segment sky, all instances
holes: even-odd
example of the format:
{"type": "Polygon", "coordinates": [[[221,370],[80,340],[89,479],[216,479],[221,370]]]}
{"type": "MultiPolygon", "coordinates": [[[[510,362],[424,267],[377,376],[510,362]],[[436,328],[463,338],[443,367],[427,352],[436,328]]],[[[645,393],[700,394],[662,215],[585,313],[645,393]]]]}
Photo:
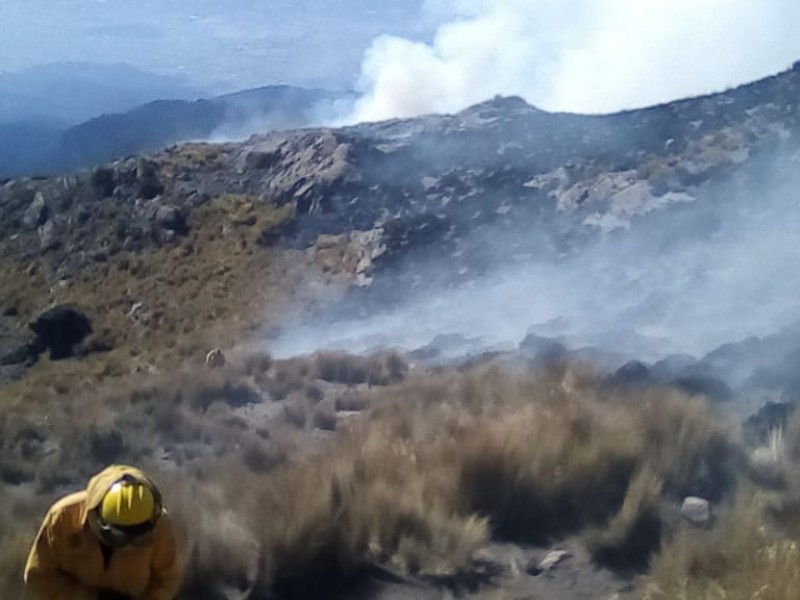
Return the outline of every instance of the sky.
{"type": "Polygon", "coordinates": [[[375,37],[389,33],[414,37],[419,35],[421,0],[213,0],[0,0],[0,71],[16,71],[47,62],[125,62],[147,71],[169,74],[185,74],[193,83],[220,91],[231,91],[281,82],[307,86],[350,87],[358,72],[363,53],[375,37]]]}
{"type": "Polygon", "coordinates": [[[41,63],[65,61],[125,62],[152,72],[184,75],[195,85],[222,92],[275,83],[355,89],[364,96],[351,120],[371,120],[433,112],[452,112],[497,94],[520,96],[544,109],[584,112],[610,112],[718,90],[783,70],[800,57],[800,38],[793,29],[800,20],[800,4],[794,0],[321,0],[1,0],[0,9],[0,71],[19,70],[41,63]]]}

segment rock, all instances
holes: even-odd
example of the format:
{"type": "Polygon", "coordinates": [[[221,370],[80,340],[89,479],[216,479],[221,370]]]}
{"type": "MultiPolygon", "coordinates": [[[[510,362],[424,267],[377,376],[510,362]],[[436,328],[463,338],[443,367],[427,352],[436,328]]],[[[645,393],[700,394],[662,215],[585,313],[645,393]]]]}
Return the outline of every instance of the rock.
{"type": "Polygon", "coordinates": [[[44,196],[41,192],[37,192],[34,198],[23,216],[23,221],[24,225],[30,228],[40,227],[46,223],[50,215],[50,210],[48,205],[45,200],[44,196]]]}
{"type": "Polygon", "coordinates": [[[115,187],[115,175],[113,170],[105,167],[99,167],[93,172],[90,180],[92,188],[93,188],[100,199],[108,197],[113,194],[115,187]]]}
{"type": "Polygon", "coordinates": [[[555,550],[548,552],[540,561],[532,561],[527,568],[527,572],[532,575],[536,576],[553,570],[563,561],[571,557],[571,554],[565,550],[555,550]]]}
{"type": "Polygon", "coordinates": [[[646,364],[636,360],[631,360],[615,371],[613,378],[616,382],[624,384],[640,384],[647,383],[650,379],[650,370],[646,364]]]}
{"type": "Polygon", "coordinates": [[[85,314],[73,307],[65,305],[59,305],[40,314],[34,321],[29,324],[29,328],[34,332],[43,347],[49,350],[51,359],[56,360],[67,358],[73,355],[74,347],[84,340],[92,331],[91,321],[85,314]]]}
{"type": "Polygon", "coordinates": [[[448,334],[440,334],[436,336],[427,344],[414,350],[410,354],[411,357],[416,359],[429,360],[445,358],[460,357],[467,355],[476,348],[481,348],[480,344],[481,340],[477,338],[469,338],[459,333],[450,333],[448,334]]]}
{"type": "Polygon", "coordinates": [[[186,223],[186,217],[180,210],[170,205],[162,205],[157,210],[155,214],[155,220],[157,224],[166,229],[178,233],[183,233],[187,230],[186,223]]]}
{"type": "Polygon", "coordinates": [[[277,150],[275,151],[254,151],[247,154],[245,158],[245,164],[248,170],[259,170],[269,168],[278,162],[282,158],[282,154],[277,150]]]}
{"type": "Polygon", "coordinates": [[[55,223],[51,220],[49,220],[40,227],[39,227],[38,231],[40,242],[40,246],[42,250],[49,250],[58,247],[59,243],[57,239],[57,233],[55,223]]]}
{"type": "Polygon", "coordinates": [[[0,366],[23,365],[30,366],[37,360],[40,353],[38,348],[35,344],[23,343],[15,347],[0,354],[0,366]]]}
{"type": "Polygon", "coordinates": [[[223,367],[226,363],[226,358],[224,354],[221,349],[215,348],[208,352],[206,356],[205,361],[206,366],[210,368],[215,369],[223,367]]]}
{"type": "Polygon", "coordinates": [[[145,306],[142,302],[135,302],[132,306],[126,316],[137,325],[142,326],[148,325],[152,319],[152,313],[149,308],[145,306]]]}
{"type": "Polygon", "coordinates": [[[567,354],[567,350],[564,344],[555,339],[541,336],[531,333],[526,336],[520,343],[519,348],[522,353],[540,363],[547,364],[558,362],[565,359],[567,354]]]}
{"type": "Polygon", "coordinates": [[[682,516],[695,525],[704,525],[708,523],[711,517],[710,505],[708,501],[702,498],[689,496],[685,498],[681,507],[681,512],[682,516]]]}

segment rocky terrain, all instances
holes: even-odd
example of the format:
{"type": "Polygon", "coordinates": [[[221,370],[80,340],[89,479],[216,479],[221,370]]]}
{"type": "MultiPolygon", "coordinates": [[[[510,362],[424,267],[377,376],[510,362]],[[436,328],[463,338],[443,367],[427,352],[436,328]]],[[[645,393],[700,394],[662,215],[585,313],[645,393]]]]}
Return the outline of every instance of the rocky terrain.
{"type": "MultiPolygon", "coordinates": [[[[179,469],[188,479],[169,490],[183,512],[197,493],[207,500],[207,518],[195,532],[188,594],[191,598],[353,597],[355,588],[365,598],[453,597],[552,598],[707,597],[737,571],[736,543],[716,564],[707,547],[734,530],[717,524],[742,511],[754,519],[748,494],[769,494],[769,514],[788,532],[797,490],[798,424],[792,410],[797,393],[798,317],[790,299],[775,328],[692,355],[641,351],[607,336],[608,344],[577,345],[567,319],[520,323],[512,346],[491,347],[480,337],[447,331],[407,348],[382,337],[371,357],[322,352],[303,357],[268,355],[300,326],[307,326],[313,351],[323,347],[319,321],[368,320],[430,295],[471,290],[498,271],[541,262],[555,275],[578,257],[613,251],[654,257],[759,218],[764,189],[791,189],[800,153],[800,64],[788,72],[715,95],[612,115],[547,114],[517,98],[496,98],[458,113],[332,129],[306,129],[257,135],[242,143],[180,145],[146,157],[129,157],[66,176],[10,179],[0,183],[0,389],[3,497],[26,524],[54,492],[73,487],[103,462],[131,459],[167,475],[179,469]],[[235,492],[251,488],[286,528],[270,524],[235,492]],[[231,513],[220,521],[214,509],[222,497],[231,513]]],[[[0,573],[12,572],[27,542],[24,531],[8,526],[8,549],[0,573]]],[[[754,525],[757,552],[795,552],[754,525]]]]}
{"type": "MultiPolygon", "coordinates": [[[[359,311],[382,309],[401,303],[407,293],[471,281],[497,267],[547,258],[558,260],[587,248],[594,241],[646,230],[650,247],[677,243],[675,230],[685,239],[714,234],[715,210],[724,209],[732,190],[757,190],[767,176],[772,182],[788,179],[799,156],[797,143],[799,70],[794,70],[719,94],[616,115],[588,116],[544,113],[516,98],[497,98],[452,116],[434,116],[331,130],[313,129],[256,136],[241,144],[175,146],[149,158],[131,158],[69,176],[5,181],[0,189],[0,220],[4,306],[18,313],[12,329],[50,304],[69,299],[87,286],[104,285],[112,272],[125,286],[154,255],[169,256],[187,272],[209,245],[203,239],[220,237],[220,251],[238,265],[231,255],[299,251],[322,270],[323,281],[353,288],[342,304],[359,311]],[[423,269],[433,254],[444,269],[423,269]],[[498,253],[496,239],[504,240],[498,253]]],[[[128,314],[140,300],[126,291],[115,299],[114,318],[128,314]]]]}

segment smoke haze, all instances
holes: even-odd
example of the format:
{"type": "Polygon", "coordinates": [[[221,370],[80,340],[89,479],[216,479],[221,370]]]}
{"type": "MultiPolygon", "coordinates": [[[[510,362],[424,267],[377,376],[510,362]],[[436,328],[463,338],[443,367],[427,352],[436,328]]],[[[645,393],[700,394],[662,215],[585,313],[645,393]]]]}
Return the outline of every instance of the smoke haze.
{"type": "Polygon", "coordinates": [[[800,56],[800,42],[791,24],[800,22],[800,4],[785,0],[757,3],[750,0],[524,0],[431,0],[426,4],[428,17],[441,21],[430,44],[390,35],[376,39],[364,57],[358,89],[363,94],[350,121],[371,121],[430,113],[453,112],[496,95],[517,95],[545,110],[596,113],[644,106],[714,91],[783,70],[800,56]]]}
{"type": "MultiPolygon", "coordinates": [[[[686,353],[700,357],[723,344],[772,333],[800,319],[796,298],[800,295],[800,283],[791,275],[792,265],[800,264],[800,210],[794,184],[770,190],[751,190],[730,196],[731,187],[707,192],[693,202],[652,215],[559,261],[537,261],[498,269],[457,289],[432,291],[405,306],[366,318],[316,322],[270,344],[270,350],[284,356],[331,348],[361,353],[387,346],[410,350],[422,347],[439,335],[458,334],[464,342],[458,353],[515,348],[528,332],[560,338],[571,348],[590,347],[617,354],[622,359],[656,360],[671,354],[686,353]]],[[[498,234],[491,243],[499,265],[511,254],[498,234]]],[[[437,268],[447,271],[446,259],[437,268]]]]}

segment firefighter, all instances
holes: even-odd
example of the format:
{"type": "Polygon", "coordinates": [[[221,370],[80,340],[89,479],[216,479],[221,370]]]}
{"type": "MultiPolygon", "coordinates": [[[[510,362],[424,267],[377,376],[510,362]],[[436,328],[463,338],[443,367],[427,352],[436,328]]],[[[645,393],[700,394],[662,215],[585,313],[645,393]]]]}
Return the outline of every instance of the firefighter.
{"type": "Polygon", "coordinates": [[[24,575],[28,597],[32,600],[174,600],[181,583],[183,567],[172,522],[161,500],[161,495],[154,482],[141,471],[133,467],[114,465],[105,469],[90,480],[86,490],[62,498],[49,509],[29,554],[24,575]]]}

